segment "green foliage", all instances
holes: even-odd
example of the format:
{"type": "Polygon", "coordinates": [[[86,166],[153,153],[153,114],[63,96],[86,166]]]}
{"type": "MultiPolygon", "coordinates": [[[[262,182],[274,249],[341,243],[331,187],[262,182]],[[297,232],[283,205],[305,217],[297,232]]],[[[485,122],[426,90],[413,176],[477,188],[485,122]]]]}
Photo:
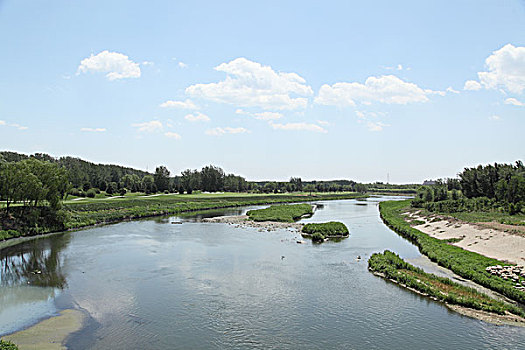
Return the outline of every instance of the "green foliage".
{"type": "Polygon", "coordinates": [[[331,222],[323,223],[309,223],[303,226],[302,231],[306,236],[312,235],[312,240],[314,240],[314,235],[320,235],[324,241],[325,238],[341,238],[349,236],[349,231],[347,227],[343,223],[339,222],[331,222]]]}
{"type": "Polygon", "coordinates": [[[17,345],[9,341],[5,341],[1,339],[0,340],[0,350],[17,350],[19,349],[17,345]]]}
{"type": "Polygon", "coordinates": [[[86,193],[86,197],[91,198],[95,198],[95,197],[97,193],[95,189],[93,188],[89,189],[86,193]]]}
{"type": "Polygon", "coordinates": [[[401,213],[406,211],[410,204],[410,200],[405,201],[393,201],[381,202],[379,206],[381,218],[392,229],[400,235],[417,245],[422,254],[428,256],[431,260],[463,277],[502,294],[518,302],[525,303],[525,293],[514,288],[513,283],[492,275],[486,272],[485,268],[489,266],[500,265],[506,265],[505,262],[483,256],[477,253],[469,251],[432,237],[412,227],[404,219],[401,213]]]}
{"type": "Polygon", "coordinates": [[[296,205],[274,205],[270,207],[265,209],[253,210],[248,211],[247,214],[251,220],[256,221],[266,221],[289,222],[293,222],[299,220],[301,217],[313,214],[312,206],[308,204],[298,204],[296,205]]]}
{"type": "Polygon", "coordinates": [[[385,278],[393,280],[409,288],[414,289],[431,297],[437,300],[448,303],[504,315],[507,311],[525,318],[525,312],[519,307],[495,300],[479,292],[472,288],[463,286],[446,278],[427,273],[425,273],[422,269],[414,267],[403,260],[396,254],[387,250],[382,253],[376,253],[371,256],[368,262],[369,270],[382,274],[385,278]]]}
{"type": "Polygon", "coordinates": [[[320,243],[324,241],[325,240],[325,236],[318,232],[317,232],[311,235],[312,242],[313,241],[315,243],[320,243]]]}
{"type": "Polygon", "coordinates": [[[169,186],[169,177],[170,173],[168,169],[164,166],[160,166],[156,168],[154,176],[154,182],[158,191],[163,191],[168,190],[169,186]]]}

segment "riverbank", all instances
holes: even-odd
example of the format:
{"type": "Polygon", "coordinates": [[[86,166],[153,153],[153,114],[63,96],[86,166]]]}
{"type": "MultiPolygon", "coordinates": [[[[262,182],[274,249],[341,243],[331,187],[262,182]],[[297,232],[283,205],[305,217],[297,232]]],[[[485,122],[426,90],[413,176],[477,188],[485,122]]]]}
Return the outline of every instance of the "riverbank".
{"type": "Polygon", "coordinates": [[[432,214],[430,215],[424,215],[421,210],[412,210],[404,213],[406,220],[417,223],[414,228],[432,237],[442,240],[446,240],[451,244],[476,253],[499,260],[521,265],[525,265],[525,226],[517,226],[513,229],[509,229],[507,225],[500,224],[501,229],[480,224],[465,222],[449,216],[432,214]]]}
{"type": "Polygon", "coordinates": [[[410,208],[410,201],[389,201],[380,203],[379,207],[382,220],[395,232],[417,245],[420,252],[441,266],[451,270],[463,278],[471,280],[476,283],[500,293],[512,300],[525,304],[525,292],[515,288],[515,283],[511,280],[507,280],[491,274],[486,271],[486,267],[507,264],[503,261],[491,258],[485,256],[453,245],[446,241],[437,239],[410,226],[410,223],[406,221],[404,215],[410,208]]]}
{"type": "Polygon", "coordinates": [[[368,262],[369,270],[376,275],[386,279],[412,291],[437,301],[445,303],[451,308],[463,314],[496,324],[508,324],[525,326],[525,311],[518,307],[493,298],[472,288],[464,286],[445,277],[440,277],[426,272],[406,262],[396,254],[387,250],[382,253],[376,253],[371,256],[368,262]]]}
{"type": "Polygon", "coordinates": [[[68,337],[73,333],[79,331],[82,327],[85,319],[85,315],[82,311],[73,309],[68,309],[60,312],[60,315],[46,319],[28,328],[9,335],[4,336],[3,339],[10,341],[16,344],[20,350],[62,350],[66,349],[65,344],[68,337]]]}
{"type": "Polygon", "coordinates": [[[29,237],[45,237],[50,233],[62,232],[136,219],[214,209],[231,208],[245,206],[305,202],[321,200],[335,200],[363,198],[367,195],[347,192],[349,193],[333,193],[329,194],[321,193],[309,195],[301,194],[234,194],[230,193],[218,194],[182,195],[173,194],[157,196],[121,198],[110,200],[92,200],[87,203],[70,203],[64,206],[64,230],[50,230],[46,232],[45,228],[39,228],[40,232],[36,234],[26,234],[19,238],[10,238],[0,242],[0,249],[23,242],[29,237]]]}

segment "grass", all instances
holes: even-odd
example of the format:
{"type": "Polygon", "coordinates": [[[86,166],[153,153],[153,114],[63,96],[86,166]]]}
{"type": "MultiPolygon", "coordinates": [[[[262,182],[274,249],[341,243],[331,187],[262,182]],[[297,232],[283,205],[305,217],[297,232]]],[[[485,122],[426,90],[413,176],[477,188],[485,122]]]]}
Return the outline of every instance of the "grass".
{"type": "Polygon", "coordinates": [[[511,299],[525,304],[525,292],[520,291],[514,287],[514,283],[493,275],[485,271],[485,267],[497,265],[509,265],[509,264],[495,259],[489,258],[474,252],[468,251],[428,235],[412,227],[404,219],[402,214],[408,210],[410,205],[410,200],[403,201],[393,201],[381,202],[379,206],[381,218],[390,228],[403,237],[417,245],[422,254],[426,255],[431,260],[463,277],[502,294],[511,299]]]}
{"type": "Polygon", "coordinates": [[[446,278],[427,273],[425,273],[422,269],[414,267],[403,260],[397,255],[387,250],[382,253],[376,253],[371,256],[368,262],[370,270],[379,273],[388,279],[393,280],[402,285],[413,289],[419,292],[429,296],[436,300],[473,309],[486,311],[502,315],[508,312],[525,318],[525,312],[519,307],[495,300],[484,294],[479,292],[472,288],[463,286],[446,278]]]}
{"type": "Polygon", "coordinates": [[[310,237],[315,242],[321,242],[328,238],[343,238],[349,236],[349,231],[347,227],[343,223],[339,222],[335,222],[331,222],[323,223],[309,223],[302,227],[303,237],[310,237]]]}
{"type": "MultiPolygon", "coordinates": [[[[316,200],[331,200],[360,198],[362,194],[346,192],[346,193],[315,194],[311,196],[302,193],[296,194],[260,194],[238,193],[206,193],[186,195],[173,194],[144,197],[144,194],[135,194],[121,198],[98,198],[75,201],[66,201],[60,213],[61,219],[61,226],[55,225],[51,226],[41,219],[36,225],[28,225],[22,222],[15,227],[0,227],[0,241],[19,236],[28,236],[71,229],[81,228],[92,225],[110,223],[125,220],[203,210],[253,205],[300,202],[316,200]],[[16,231],[6,231],[11,228],[16,231]]],[[[28,220],[30,215],[22,215],[21,219],[28,220]]]]}
{"type": "Polygon", "coordinates": [[[454,217],[463,221],[480,223],[483,222],[497,222],[502,224],[515,225],[525,225],[525,214],[510,215],[506,213],[498,212],[454,212],[452,213],[446,213],[445,215],[454,217]]]}
{"type": "Polygon", "coordinates": [[[294,222],[305,216],[310,216],[314,213],[311,204],[297,204],[295,205],[273,205],[268,208],[256,210],[251,210],[247,212],[247,214],[251,220],[260,222],[261,221],[289,222],[294,222]]]}
{"type": "Polygon", "coordinates": [[[18,346],[13,343],[9,341],[5,341],[1,339],[0,340],[0,350],[17,350],[19,349],[18,346]]]}

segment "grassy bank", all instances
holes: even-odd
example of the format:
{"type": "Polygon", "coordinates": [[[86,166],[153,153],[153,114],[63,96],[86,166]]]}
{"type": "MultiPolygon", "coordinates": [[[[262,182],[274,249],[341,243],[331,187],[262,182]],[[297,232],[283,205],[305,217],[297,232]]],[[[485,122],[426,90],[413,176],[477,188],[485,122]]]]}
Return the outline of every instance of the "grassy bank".
{"type": "Polygon", "coordinates": [[[302,229],[303,237],[311,238],[315,242],[321,242],[328,238],[334,238],[338,239],[350,236],[347,226],[340,222],[328,222],[326,223],[309,223],[305,225],[302,229]]]}
{"type": "MultiPolygon", "coordinates": [[[[84,201],[67,201],[59,213],[60,225],[55,224],[47,226],[45,222],[52,222],[38,217],[35,225],[25,225],[21,223],[19,227],[10,227],[11,231],[5,230],[0,230],[2,240],[18,237],[29,236],[70,229],[80,228],[93,225],[110,223],[125,220],[211,209],[229,208],[242,206],[281,203],[287,203],[323,200],[351,199],[363,196],[357,193],[317,194],[312,195],[298,194],[277,194],[273,195],[257,194],[221,193],[223,194],[207,194],[181,195],[175,194],[152,196],[136,196],[106,199],[91,199],[84,201]]],[[[30,213],[23,217],[29,219],[36,213],[30,213]]]]}
{"type": "Polygon", "coordinates": [[[513,282],[502,279],[485,271],[486,267],[497,265],[509,265],[504,262],[494,259],[486,257],[477,253],[468,251],[456,246],[451,245],[444,241],[432,237],[412,227],[406,222],[401,214],[410,208],[410,200],[404,201],[393,201],[381,202],[379,206],[381,218],[392,229],[400,235],[417,245],[422,254],[426,255],[431,260],[463,277],[502,294],[511,299],[519,302],[525,305],[525,293],[514,288],[513,282]]]}
{"type": "Polygon", "coordinates": [[[458,305],[477,310],[481,310],[503,315],[507,312],[517,315],[521,317],[525,317],[525,312],[519,307],[495,300],[471,288],[463,286],[446,278],[427,273],[425,273],[422,269],[414,267],[403,260],[397,255],[387,250],[383,253],[376,253],[371,256],[368,263],[370,270],[398,283],[439,301],[454,305],[458,305]]]}
{"type": "Polygon", "coordinates": [[[286,222],[294,222],[300,219],[300,218],[313,215],[313,210],[311,205],[307,204],[299,204],[295,205],[273,205],[268,208],[256,210],[251,210],[247,212],[247,214],[251,220],[260,222],[263,221],[286,222]]]}

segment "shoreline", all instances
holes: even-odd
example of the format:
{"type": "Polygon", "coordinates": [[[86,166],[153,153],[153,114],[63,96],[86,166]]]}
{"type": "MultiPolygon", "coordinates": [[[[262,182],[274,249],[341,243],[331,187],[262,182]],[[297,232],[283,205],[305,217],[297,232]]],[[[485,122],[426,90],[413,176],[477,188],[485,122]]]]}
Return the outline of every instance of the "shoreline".
{"type": "Polygon", "coordinates": [[[211,223],[223,223],[233,225],[236,227],[241,228],[249,227],[258,229],[259,233],[260,232],[268,231],[267,232],[279,230],[288,230],[294,232],[300,232],[304,224],[300,223],[296,223],[267,221],[255,221],[249,220],[248,215],[237,215],[235,216],[223,216],[211,218],[206,218],[202,220],[202,222],[211,223]]]}
{"type": "Polygon", "coordinates": [[[496,325],[507,325],[525,328],[525,318],[511,314],[500,315],[486,311],[473,309],[458,305],[455,305],[440,301],[432,297],[427,294],[405,285],[393,279],[388,278],[382,273],[370,270],[372,274],[397,285],[412,292],[430,299],[441,304],[443,304],[449,309],[462,315],[496,325]]]}
{"type": "MultiPolygon", "coordinates": [[[[86,229],[129,221],[165,216],[175,215],[179,214],[203,211],[243,207],[243,206],[260,205],[287,204],[302,203],[314,201],[335,200],[349,200],[361,198],[366,198],[369,196],[355,195],[340,195],[337,197],[326,196],[326,198],[315,196],[301,196],[288,201],[286,200],[279,201],[279,197],[273,198],[278,201],[265,201],[258,203],[239,203],[234,201],[231,205],[213,205],[209,207],[205,207],[196,209],[188,209],[168,211],[138,216],[127,216],[115,219],[108,219],[98,223],[80,226],[58,231],[53,231],[41,234],[11,238],[0,242],[0,251],[6,248],[10,247],[32,240],[50,237],[54,235],[62,234],[70,232],[74,232],[86,229]]],[[[257,200],[255,196],[253,200],[257,200]]]]}
{"type": "Polygon", "coordinates": [[[47,318],[29,327],[2,337],[5,340],[11,341],[17,345],[20,350],[28,349],[51,350],[62,350],[67,349],[65,344],[70,336],[84,327],[87,317],[84,311],[76,309],[66,309],[61,311],[58,315],[47,318]]]}

